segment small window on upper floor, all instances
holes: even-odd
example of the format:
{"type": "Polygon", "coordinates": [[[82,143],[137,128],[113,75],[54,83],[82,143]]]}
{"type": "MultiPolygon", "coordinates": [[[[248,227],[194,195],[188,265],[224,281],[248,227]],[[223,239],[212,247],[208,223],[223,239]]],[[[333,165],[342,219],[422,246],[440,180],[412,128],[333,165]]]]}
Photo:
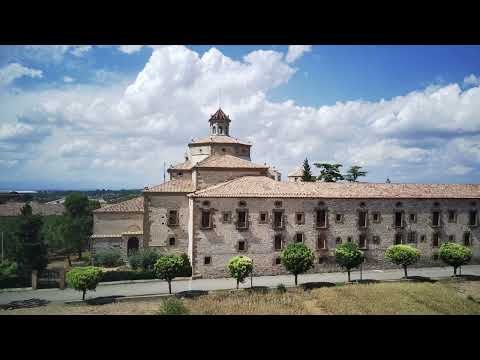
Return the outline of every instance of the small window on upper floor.
{"type": "Polygon", "coordinates": [[[448,210],[448,222],[451,223],[456,223],[457,221],[456,211],[454,210],[448,210]]]}
{"type": "Polygon", "coordinates": [[[478,225],[478,221],[477,210],[471,210],[469,213],[469,225],[472,226],[476,226],[478,225]]]}
{"type": "Polygon", "coordinates": [[[204,256],[204,265],[210,265],[211,263],[211,258],[210,256],[206,256],[205,258],[204,256]]]}
{"type": "Polygon", "coordinates": [[[297,243],[303,243],[304,241],[304,234],[302,233],[296,233],[294,239],[296,244],[297,243]]]}
{"type": "Polygon", "coordinates": [[[168,214],[168,226],[173,226],[178,225],[178,211],[176,210],[170,210],[168,214]]]}
{"type": "Polygon", "coordinates": [[[212,228],[212,220],[211,211],[209,210],[202,210],[201,224],[201,228],[204,229],[208,229],[212,228]]]}
{"type": "Polygon", "coordinates": [[[175,246],[175,237],[170,237],[169,240],[169,246],[175,246]]]}
{"type": "Polygon", "coordinates": [[[410,223],[416,223],[417,219],[417,215],[414,213],[410,213],[409,215],[409,219],[410,223]]]}
{"type": "Polygon", "coordinates": [[[359,227],[364,228],[368,226],[368,221],[367,211],[359,211],[358,216],[358,225],[359,227]]]}
{"type": "Polygon", "coordinates": [[[299,212],[295,214],[296,218],[295,216],[296,222],[296,224],[304,224],[305,222],[304,214],[303,212],[299,212]]]}
{"type": "Polygon", "coordinates": [[[375,223],[379,223],[380,221],[380,213],[378,212],[373,212],[372,215],[372,221],[375,223]]]}
{"type": "Polygon", "coordinates": [[[260,211],[259,218],[259,223],[263,224],[267,223],[268,219],[268,212],[262,211],[261,213],[260,211]]]}
{"type": "Polygon", "coordinates": [[[274,238],[274,248],[276,251],[281,250],[282,250],[282,235],[280,234],[276,234],[274,238]]]}
{"type": "Polygon", "coordinates": [[[432,226],[436,227],[440,226],[440,212],[438,211],[433,211],[432,216],[432,226]]]}
{"type": "Polygon", "coordinates": [[[327,211],[323,209],[319,209],[321,210],[316,210],[316,227],[319,228],[327,228],[327,211]]]}
{"type": "Polygon", "coordinates": [[[335,216],[335,222],[338,223],[342,223],[343,221],[343,214],[339,213],[336,213],[335,216]]]}
{"type": "Polygon", "coordinates": [[[231,212],[223,212],[222,217],[222,221],[225,223],[230,223],[231,219],[231,212]]]}

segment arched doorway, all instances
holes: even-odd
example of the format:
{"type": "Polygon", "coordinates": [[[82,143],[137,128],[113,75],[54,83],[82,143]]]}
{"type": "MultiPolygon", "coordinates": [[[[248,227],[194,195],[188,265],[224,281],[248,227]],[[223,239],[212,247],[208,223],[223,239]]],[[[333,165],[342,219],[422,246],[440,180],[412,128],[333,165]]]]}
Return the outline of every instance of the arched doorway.
{"type": "Polygon", "coordinates": [[[127,244],[127,254],[128,256],[132,254],[132,252],[138,251],[139,247],[139,242],[138,238],[134,237],[132,237],[128,239],[127,244]]]}

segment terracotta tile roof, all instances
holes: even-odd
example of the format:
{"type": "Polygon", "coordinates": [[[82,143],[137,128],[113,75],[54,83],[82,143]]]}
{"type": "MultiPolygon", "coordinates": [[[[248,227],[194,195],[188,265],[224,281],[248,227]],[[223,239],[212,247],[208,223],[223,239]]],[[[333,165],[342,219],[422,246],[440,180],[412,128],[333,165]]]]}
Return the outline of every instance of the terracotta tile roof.
{"type": "Polygon", "coordinates": [[[113,204],[110,204],[93,211],[96,213],[107,212],[144,212],[144,207],[143,196],[137,197],[129,200],[113,204]]]}
{"type": "Polygon", "coordinates": [[[193,168],[240,168],[263,169],[267,169],[268,167],[267,165],[255,164],[250,161],[236,157],[231,155],[226,154],[224,155],[212,155],[196,164],[193,168]]]}
{"type": "Polygon", "coordinates": [[[436,198],[440,199],[455,198],[471,198],[480,199],[480,184],[412,184],[336,183],[315,182],[311,183],[295,183],[279,182],[264,176],[246,176],[218,184],[196,192],[191,196],[196,197],[229,197],[300,198],[412,198],[436,198]]]}
{"type": "Polygon", "coordinates": [[[206,144],[238,144],[251,146],[251,144],[229,136],[223,135],[211,135],[211,136],[204,138],[196,140],[192,140],[189,144],[189,145],[206,144]]]}
{"type": "Polygon", "coordinates": [[[220,108],[215,112],[216,113],[210,116],[212,117],[208,120],[210,121],[214,120],[219,121],[217,120],[227,121],[231,121],[228,116],[228,115],[225,114],[221,108],[220,108]]]}
{"type": "Polygon", "coordinates": [[[145,189],[144,192],[154,192],[175,193],[186,193],[194,191],[193,183],[191,180],[179,179],[174,179],[169,181],[168,181],[159,185],[151,187],[145,189]]]}
{"type": "Polygon", "coordinates": [[[299,177],[303,176],[303,168],[299,167],[297,168],[293,171],[288,174],[288,177],[299,177]]]}
{"type": "Polygon", "coordinates": [[[193,165],[190,160],[186,160],[185,162],[173,165],[169,167],[167,171],[176,170],[191,170],[193,166],[193,165]]]}

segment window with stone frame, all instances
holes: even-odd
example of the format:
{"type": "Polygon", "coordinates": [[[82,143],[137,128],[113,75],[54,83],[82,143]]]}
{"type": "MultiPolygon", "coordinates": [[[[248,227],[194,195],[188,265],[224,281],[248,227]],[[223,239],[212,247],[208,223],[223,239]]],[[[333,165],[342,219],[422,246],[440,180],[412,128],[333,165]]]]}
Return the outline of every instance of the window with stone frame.
{"type": "Polygon", "coordinates": [[[175,237],[169,237],[169,246],[175,246],[176,241],[175,237]]]}
{"type": "Polygon", "coordinates": [[[230,223],[231,221],[231,213],[230,211],[228,212],[223,212],[222,215],[222,222],[225,223],[230,223]]]}
{"type": "Polygon", "coordinates": [[[448,210],[448,222],[451,223],[456,223],[457,221],[457,214],[456,210],[448,210]]]}
{"type": "Polygon", "coordinates": [[[282,250],[283,246],[283,236],[280,234],[276,234],[274,237],[274,250],[277,251],[282,250]]]}
{"type": "Polygon", "coordinates": [[[168,213],[168,226],[177,226],[179,223],[178,214],[178,210],[169,210],[168,213]]]}
{"type": "Polygon", "coordinates": [[[365,234],[359,234],[359,240],[358,244],[359,248],[364,249],[366,249],[368,244],[367,243],[367,235],[365,234]]]}
{"type": "Polygon", "coordinates": [[[347,238],[347,242],[351,243],[352,241],[353,240],[351,236],[348,236],[347,238]]]}
{"type": "Polygon", "coordinates": [[[455,235],[451,234],[453,235],[449,235],[448,237],[448,241],[451,242],[455,242],[455,235]]]}
{"type": "Polygon", "coordinates": [[[238,250],[239,252],[244,251],[246,251],[246,242],[242,240],[238,242],[238,250]]]}
{"type": "Polygon", "coordinates": [[[403,242],[403,234],[401,233],[397,233],[395,234],[394,243],[395,245],[402,244],[403,242]]]}
{"type": "Polygon", "coordinates": [[[441,223],[440,211],[433,211],[432,214],[432,227],[439,227],[441,223]]]}
{"type": "Polygon", "coordinates": [[[273,228],[276,229],[283,229],[285,224],[284,214],[284,210],[273,209],[273,228]]]}
{"type": "Polygon", "coordinates": [[[463,238],[463,242],[464,246],[471,246],[472,243],[471,238],[471,233],[469,232],[464,232],[463,238]]]}
{"type": "Polygon", "coordinates": [[[368,212],[363,210],[358,212],[358,227],[362,228],[366,228],[368,225],[368,212]]]}
{"type": "Polygon", "coordinates": [[[409,222],[412,223],[416,223],[417,221],[417,214],[415,213],[410,213],[409,216],[409,222]]]}
{"type": "Polygon", "coordinates": [[[478,217],[477,210],[470,210],[469,213],[469,226],[477,226],[478,224],[478,217]]]}
{"type": "Polygon", "coordinates": [[[296,224],[300,225],[305,223],[305,214],[302,212],[297,212],[295,215],[295,220],[296,224]]]}
{"type": "Polygon", "coordinates": [[[211,263],[211,257],[209,256],[205,256],[204,259],[204,265],[210,265],[211,263]]]}
{"type": "Polygon", "coordinates": [[[376,223],[380,223],[381,219],[380,213],[378,212],[373,212],[372,215],[372,222],[376,223]]]}
{"type": "Polygon", "coordinates": [[[280,257],[276,257],[275,260],[275,265],[281,265],[281,258],[280,257]]]}
{"type": "Polygon", "coordinates": [[[407,237],[407,241],[408,243],[413,244],[417,242],[417,235],[416,231],[409,231],[407,237]]]}
{"type": "Polygon", "coordinates": [[[335,243],[338,244],[342,244],[342,238],[340,237],[336,237],[335,243]]]}
{"type": "Polygon", "coordinates": [[[201,214],[201,228],[204,229],[211,229],[212,227],[212,214],[210,210],[202,209],[201,214]]]}
{"type": "Polygon", "coordinates": [[[317,249],[326,249],[328,248],[327,237],[325,233],[319,233],[317,236],[317,249]]]}
{"type": "Polygon", "coordinates": [[[317,209],[316,212],[316,227],[319,228],[327,228],[328,226],[327,214],[327,210],[325,209],[317,209]]]}
{"type": "Polygon", "coordinates": [[[403,222],[404,224],[403,217],[403,211],[395,211],[394,216],[394,225],[396,228],[400,228],[403,227],[403,222]]]}
{"type": "Polygon", "coordinates": [[[236,225],[237,229],[241,230],[244,229],[248,229],[249,225],[248,220],[248,210],[246,209],[237,209],[237,220],[236,225]]]}
{"type": "Polygon", "coordinates": [[[425,242],[426,240],[426,235],[424,234],[422,234],[420,238],[420,242],[425,242]]]}
{"type": "Polygon", "coordinates": [[[377,235],[373,235],[372,238],[372,243],[377,245],[380,244],[380,237],[377,235]]]}
{"type": "Polygon", "coordinates": [[[262,211],[261,213],[260,211],[259,218],[259,223],[264,224],[268,223],[268,212],[264,211],[262,211]]]}
{"type": "Polygon", "coordinates": [[[432,245],[433,247],[437,247],[439,246],[440,238],[440,234],[438,232],[434,232],[432,235],[432,245]]]}
{"type": "Polygon", "coordinates": [[[335,216],[335,222],[338,223],[343,223],[344,217],[344,215],[340,213],[336,213],[335,216]]]}
{"type": "Polygon", "coordinates": [[[304,234],[299,232],[300,233],[296,233],[294,237],[294,242],[297,243],[303,243],[304,241],[304,234]]]}

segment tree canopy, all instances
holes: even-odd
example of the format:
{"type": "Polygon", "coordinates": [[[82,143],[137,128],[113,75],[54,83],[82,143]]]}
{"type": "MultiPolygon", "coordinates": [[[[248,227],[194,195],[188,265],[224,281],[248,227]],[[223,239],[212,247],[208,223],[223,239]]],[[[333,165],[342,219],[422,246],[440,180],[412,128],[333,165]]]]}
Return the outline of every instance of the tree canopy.
{"type": "Polygon", "coordinates": [[[318,180],[321,180],[325,182],[334,182],[345,179],[344,178],[342,174],[341,176],[340,169],[343,166],[340,164],[318,163],[313,164],[320,169],[320,175],[318,176],[318,180]]]}
{"type": "Polygon", "coordinates": [[[303,166],[302,181],[307,182],[313,182],[317,179],[314,178],[316,177],[312,175],[311,169],[307,157],[304,161],[303,166]]]}
{"type": "Polygon", "coordinates": [[[365,171],[361,171],[362,167],[360,166],[351,166],[350,168],[344,176],[344,179],[350,182],[356,182],[358,178],[359,177],[366,176],[367,172],[365,171]]]}

